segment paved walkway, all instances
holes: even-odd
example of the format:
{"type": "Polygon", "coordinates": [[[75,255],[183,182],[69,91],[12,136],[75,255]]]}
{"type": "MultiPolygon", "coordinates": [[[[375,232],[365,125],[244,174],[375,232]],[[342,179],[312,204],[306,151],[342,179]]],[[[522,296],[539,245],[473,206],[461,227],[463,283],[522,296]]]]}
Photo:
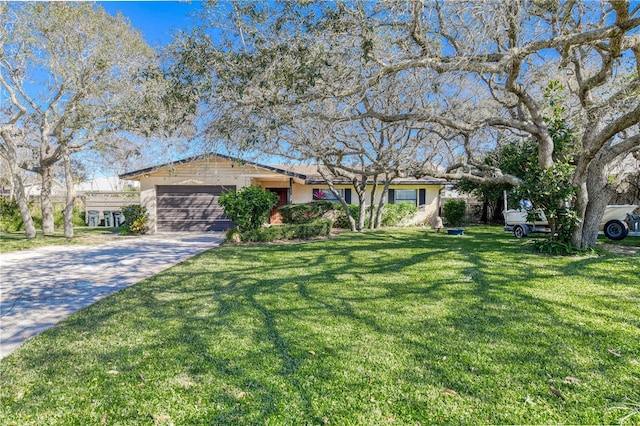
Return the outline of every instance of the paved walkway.
{"type": "Polygon", "coordinates": [[[52,246],[1,254],[0,260],[0,359],[9,354],[29,338],[34,336],[75,312],[117,291],[158,273],[188,258],[218,245],[223,239],[222,233],[190,234],[162,234],[138,237],[117,238],[104,244],[87,246],[52,246]]]}

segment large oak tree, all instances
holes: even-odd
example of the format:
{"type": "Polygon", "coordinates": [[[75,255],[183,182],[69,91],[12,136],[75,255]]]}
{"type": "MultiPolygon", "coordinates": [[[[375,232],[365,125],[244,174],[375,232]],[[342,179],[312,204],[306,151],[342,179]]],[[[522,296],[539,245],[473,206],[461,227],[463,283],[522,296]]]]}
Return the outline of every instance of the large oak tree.
{"type": "MultiPolygon", "coordinates": [[[[209,22],[199,33],[182,39],[178,46],[180,62],[198,84],[202,101],[210,107],[218,129],[225,123],[250,129],[250,137],[235,141],[265,147],[291,142],[280,137],[295,119],[312,111],[315,119],[327,122],[357,121],[366,118],[412,127],[418,121],[427,128],[440,127],[442,139],[425,138],[433,150],[441,152],[440,164],[425,165],[415,172],[486,182],[519,184],[520,180],[482,162],[483,155],[504,140],[532,138],[537,143],[537,160],[542,171],[556,166],[554,132],[550,122],[561,119],[575,136],[571,168],[571,182],[577,194],[572,201],[581,221],[573,236],[573,244],[580,248],[595,244],[599,223],[614,187],[608,173],[620,160],[640,149],[640,5],[628,1],[590,2],[541,0],[481,1],[389,1],[374,2],[267,2],[211,4],[205,17],[209,22]],[[419,102],[396,102],[397,109],[378,108],[376,102],[363,103],[364,99],[385,99],[398,94],[384,90],[391,83],[409,87],[400,100],[409,95],[419,102]],[[548,96],[550,86],[562,91],[561,96],[548,96]]],[[[229,137],[233,132],[218,132],[219,137],[229,137]]]]}
{"type": "Polygon", "coordinates": [[[0,6],[0,91],[3,101],[0,110],[0,153],[9,165],[27,235],[32,238],[35,234],[24,195],[20,168],[39,174],[42,183],[41,200],[44,233],[53,232],[53,214],[51,191],[55,166],[63,161],[68,190],[65,220],[65,236],[72,237],[71,214],[73,205],[71,156],[86,150],[123,152],[135,148],[131,139],[125,137],[124,132],[146,135],[158,130],[163,120],[166,83],[159,69],[157,53],[148,46],[140,34],[121,16],[110,16],[100,6],[90,3],[5,3],[0,6]]]}

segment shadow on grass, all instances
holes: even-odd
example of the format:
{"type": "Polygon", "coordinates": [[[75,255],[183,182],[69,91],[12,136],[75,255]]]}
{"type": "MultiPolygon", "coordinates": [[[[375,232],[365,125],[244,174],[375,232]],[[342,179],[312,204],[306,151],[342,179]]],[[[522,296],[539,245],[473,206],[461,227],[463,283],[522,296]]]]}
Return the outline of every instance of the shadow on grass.
{"type": "MultiPolygon", "coordinates": [[[[607,355],[606,349],[637,334],[632,322],[623,327],[623,317],[634,309],[627,293],[635,273],[628,260],[609,258],[548,259],[531,253],[520,241],[501,237],[493,229],[477,228],[459,238],[420,231],[370,232],[315,243],[221,248],[199,256],[82,311],[43,335],[9,361],[18,369],[31,370],[41,377],[30,384],[40,399],[55,399],[52,393],[67,385],[86,400],[103,401],[96,411],[122,421],[143,422],[159,412],[170,412],[174,422],[235,424],[354,422],[361,423],[396,412],[402,422],[487,422],[492,423],[603,422],[591,412],[619,396],[613,391],[589,390],[588,395],[566,403],[549,392],[551,385],[570,395],[581,390],[562,383],[564,377],[594,375],[609,380],[619,372],[619,362],[607,355]],[[442,393],[444,388],[455,390],[467,408],[442,393]],[[589,281],[572,286],[566,276],[589,281]],[[565,287],[554,286],[554,280],[563,280],[565,287]],[[617,265],[619,274],[606,272],[617,265]],[[523,404],[530,396],[534,404],[523,404]]],[[[34,400],[12,401],[12,412],[36,410],[34,400]]],[[[628,379],[623,379],[620,393],[629,389],[628,379]]],[[[7,367],[0,377],[14,371],[7,367]]]]}

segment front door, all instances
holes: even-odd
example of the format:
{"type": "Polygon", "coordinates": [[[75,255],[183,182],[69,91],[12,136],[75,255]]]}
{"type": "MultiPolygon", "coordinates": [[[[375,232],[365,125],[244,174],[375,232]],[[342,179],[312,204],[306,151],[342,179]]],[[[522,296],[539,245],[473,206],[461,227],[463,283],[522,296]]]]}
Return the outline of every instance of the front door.
{"type": "Polygon", "coordinates": [[[278,201],[274,207],[271,211],[270,216],[270,224],[282,224],[282,218],[280,214],[277,210],[277,208],[288,203],[288,188],[267,188],[268,191],[275,193],[278,197],[278,201]]]}

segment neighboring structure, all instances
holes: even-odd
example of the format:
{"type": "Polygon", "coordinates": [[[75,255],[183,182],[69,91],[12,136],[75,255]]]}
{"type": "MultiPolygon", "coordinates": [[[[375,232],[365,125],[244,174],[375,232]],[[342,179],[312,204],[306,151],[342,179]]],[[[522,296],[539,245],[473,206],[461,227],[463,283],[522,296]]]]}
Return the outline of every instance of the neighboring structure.
{"type": "Polygon", "coordinates": [[[139,189],[139,182],[133,181],[122,180],[117,176],[103,177],[80,183],[76,187],[77,195],[84,202],[85,222],[90,226],[106,226],[111,227],[120,225],[125,219],[121,214],[123,206],[134,204],[140,204],[139,189]]]}
{"type": "Polygon", "coordinates": [[[106,191],[96,191],[92,192],[85,192],[80,196],[84,204],[85,218],[85,223],[90,226],[100,226],[115,227],[119,226],[124,222],[124,218],[121,214],[123,207],[132,204],[140,204],[140,199],[139,192],[135,191],[118,191],[114,192],[106,191]],[[112,216],[116,213],[117,220],[112,216]]]}
{"type": "MultiPolygon", "coordinates": [[[[31,199],[40,197],[42,192],[42,186],[39,177],[34,176],[32,179],[33,183],[25,183],[24,187],[26,196],[31,199]]],[[[64,183],[62,183],[55,179],[52,179],[51,190],[51,198],[55,200],[63,200],[66,194],[66,188],[64,183]]]]}
{"type": "MultiPolygon", "coordinates": [[[[139,182],[122,180],[117,176],[98,178],[88,181],[77,183],[74,187],[77,196],[81,196],[86,193],[106,193],[129,192],[135,192],[139,191],[139,182]]],[[[32,199],[36,199],[40,197],[42,190],[41,181],[40,177],[30,172],[25,182],[25,193],[28,198],[32,199]]],[[[60,182],[56,179],[52,179],[51,197],[57,202],[65,202],[66,196],[66,186],[64,182],[60,182]]],[[[1,189],[2,195],[13,193],[10,186],[3,187],[1,189]]]]}
{"type": "Polygon", "coordinates": [[[95,192],[120,192],[139,191],[139,182],[135,181],[129,181],[120,179],[118,176],[110,176],[108,177],[102,177],[79,183],[75,187],[76,193],[95,192]]]}
{"type": "MultiPolygon", "coordinates": [[[[155,232],[196,231],[219,231],[229,229],[232,225],[218,203],[218,198],[223,192],[253,185],[272,191],[279,196],[278,205],[310,202],[321,192],[331,195],[326,182],[317,171],[317,166],[297,166],[265,165],[219,154],[193,157],[179,161],[122,174],[121,179],[136,180],[140,182],[141,204],[146,207],[150,217],[150,229],[155,232]]],[[[389,188],[388,203],[411,202],[419,206],[425,217],[436,215],[438,210],[438,193],[447,181],[425,177],[419,178],[394,179],[389,188]]],[[[335,185],[348,203],[356,203],[350,185],[347,181],[335,185]]]]}
{"type": "Polygon", "coordinates": [[[480,200],[469,194],[458,191],[453,184],[447,184],[440,194],[440,199],[439,204],[440,208],[439,212],[439,216],[443,216],[443,207],[447,200],[451,199],[464,201],[466,208],[465,221],[469,223],[478,222],[482,221],[482,216],[483,202],[480,200]]]}
{"type": "Polygon", "coordinates": [[[614,165],[607,171],[609,176],[613,179],[622,173],[627,177],[620,182],[620,185],[608,204],[640,204],[640,156],[636,153],[634,157],[632,154],[627,155],[622,161],[614,165]]]}

